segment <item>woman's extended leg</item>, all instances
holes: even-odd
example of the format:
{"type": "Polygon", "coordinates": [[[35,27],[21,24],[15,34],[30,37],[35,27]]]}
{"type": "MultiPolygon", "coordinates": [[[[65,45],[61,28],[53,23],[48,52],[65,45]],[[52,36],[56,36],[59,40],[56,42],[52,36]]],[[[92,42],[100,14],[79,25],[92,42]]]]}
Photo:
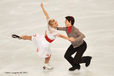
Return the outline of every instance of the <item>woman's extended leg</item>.
{"type": "Polygon", "coordinates": [[[29,36],[25,35],[20,37],[22,38],[20,39],[27,40],[32,40],[32,36],[29,36]]]}

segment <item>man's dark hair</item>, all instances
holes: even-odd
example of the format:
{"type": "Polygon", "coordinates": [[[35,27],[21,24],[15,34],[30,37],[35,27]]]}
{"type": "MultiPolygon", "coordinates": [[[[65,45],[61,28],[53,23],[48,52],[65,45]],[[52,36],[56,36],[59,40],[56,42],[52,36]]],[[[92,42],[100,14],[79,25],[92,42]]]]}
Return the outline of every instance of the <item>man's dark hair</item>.
{"type": "Polygon", "coordinates": [[[71,22],[72,26],[74,24],[75,20],[73,16],[66,16],[65,18],[70,22],[71,22]]]}

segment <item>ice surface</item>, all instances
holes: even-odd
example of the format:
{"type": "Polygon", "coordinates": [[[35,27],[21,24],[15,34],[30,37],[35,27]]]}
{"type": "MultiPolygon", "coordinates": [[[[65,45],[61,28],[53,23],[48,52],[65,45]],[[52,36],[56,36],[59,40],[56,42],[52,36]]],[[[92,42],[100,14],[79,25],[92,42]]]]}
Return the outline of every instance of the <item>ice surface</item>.
{"type": "MultiPolygon", "coordinates": [[[[83,32],[86,36],[85,40],[88,44],[88,48],[84,55],[89,55],[93,57],[91,64],[88,68],[86,68],[83,63],[80,71],[68,72],[68,68],[72,66],[64,59],[64,54],[66,50],[70,44],[71,43],[67,41],[62,39],[57,38],[51,47],[52,51],[51,65],[55,66],[54,67],[54,70],[50,71],[44,71],[43,72],[42,67],[44,64],[44,59],[39,58],[36,52],[36,48],[32,42],[30,41],[25,41],[11,38],[11,34],[14,33],[20,35],[31,35],[35,33],[43,34],[45,31],[47,25],[46,24],[46,20],[44,15],[40,7],[41,0],[0,0],[0,76],[113,76],[114,74],[114,22],[114,0],[50,0],[44,1],[44,5],[49,14],[51,18],[55,18],[59,23],[60,26],[64,26],[64,24],[65,16],[70,15],[74,16],[76,20],[75,26],[79,28],[81,32],[83,32]],[[10,73],[15,73],[17,72],[24,72],[21,74],[22,73],[16,74],[12,74],[10,73]]],[[[65,32],[59,32],[61,33],[65,35],[66,35],[65,32]]]]}

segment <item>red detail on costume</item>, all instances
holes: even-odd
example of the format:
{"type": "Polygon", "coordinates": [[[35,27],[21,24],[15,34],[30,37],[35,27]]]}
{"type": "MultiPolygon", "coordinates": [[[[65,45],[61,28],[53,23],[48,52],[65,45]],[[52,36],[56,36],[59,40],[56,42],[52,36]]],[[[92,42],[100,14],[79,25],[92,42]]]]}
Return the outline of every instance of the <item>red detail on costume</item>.
{"type": "Polygon", "coordinates": [[[51,55],[47,54],[45,55],[49,57],[51,55]]]}
{"type": "Polygon", "coordinates": [[[37,52],[39,52],[39,49],[37,47],[37,52]]]}
{"type": "Polygon", "coordinates": [[[68,33],[70,33],[72,29],[72,25],[67,28],[68,33]]]}
{"type": "Polygon", "coordinates": [[[49,43],[50,43],[54,41],[54,40],[49,39],[46,33],[45,38],[49,43]]]}
{"type": "Polygon", "coordinates": [[[34,34],[33,37],[36,37],[38,35],[34,34]]]}

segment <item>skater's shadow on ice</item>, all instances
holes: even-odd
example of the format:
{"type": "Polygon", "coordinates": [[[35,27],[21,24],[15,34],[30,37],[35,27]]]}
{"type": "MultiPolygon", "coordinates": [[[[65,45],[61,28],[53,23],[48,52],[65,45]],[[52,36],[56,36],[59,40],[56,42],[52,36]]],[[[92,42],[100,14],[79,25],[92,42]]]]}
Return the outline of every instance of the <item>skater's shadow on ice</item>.
{"type": "Polygon", "coordinates": [[[80,76],[92,76],[92,72],[87,70],[86,71],[82,70],[84,71],[81,70],[80,71],[76,71],[70,72],[69,73],[70,76],[77,76],[75,75],[80,76]]]}
{"type": "Polygon", "coordinates": [[[50,74],[53,70],[44,70],[42,71],[44,75],[45,73],[46,75],[50,74]]]}
{"type": "Polygon", "coordinates": [[[69,75],[72,76],[77,76],[75,75],[80,76],[80,72],[78,71],[72,71],[74,72],[69,72],[69,75]]]}

